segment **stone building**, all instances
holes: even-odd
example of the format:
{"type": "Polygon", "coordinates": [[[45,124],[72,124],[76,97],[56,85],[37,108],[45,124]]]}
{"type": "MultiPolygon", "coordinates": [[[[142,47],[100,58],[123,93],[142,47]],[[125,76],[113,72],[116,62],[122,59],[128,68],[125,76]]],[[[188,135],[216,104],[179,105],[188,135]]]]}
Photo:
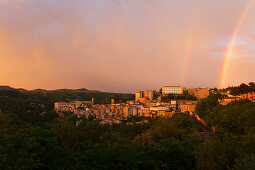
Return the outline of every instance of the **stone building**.
{"type": "Polygon", "coordinates": [[[206,98],[208,95],[209,97],[209,89],[207,88],[197,88],[193,89],[188,89],[188,94],[191,95],[192,95],[196,97],[200,100],[206,98]]]}
{"type": "Polygon", "coordinates": [[[165,86],[163,87],[162,88],[162,95],[167,96],[165,95],[172,94],[183,94],[183,89],[184,91],[183,87],[179,86],[165,86]]]}
{"type": "Polygon", "coordinates": [[[194,102],[189,102],[181,104],[180,107],[181,112],[184,113],[189,112],[190,113],[194,113],[195,111],[196,106],[197,102],[193,101],[194,102]]]}
{"type": "Polygon", "coordinates": [[[153,100],[155,92],[157,91],[155,90],[145,90],[144,93],[144,98],[146,98],[150,100],[153,100]]]}
{"type": "Polygon", "coordinates": [[[143,99],[153,100],[156,90],[144,90],[146,91],[141,91],[136,93],[135,97],[136,101],[141,101],[143,99]]]}
{"type": "Polygon", "coordinates": [[[182,104],[181,107],[181,112],[185,113],[188,112],[193,112],[194,114],[196,105],[194,104],[182,104]]]}
{"type": "Polygon", "coordinates": [[[240,93],[240,98],[243,99],[247,99],[253,102],[255,102],[255,92],[249,92],[251,93],[241,94],[240,93]]]}
{"type": "Polygon", "coordinates": [[[72,106],[71,108],[67,102],[57,102],[55,103],[54,104],[54,109],[57,113],[62,112],[70,112],[72,110],[72,106]]]}
{"type": "Polygon", "coordinates": [[[221,105],[226,105],[232,102],[239,101],[240,99],[240,97],[225,97],[227,98],[219,99],[218,100],[221,105]]]}

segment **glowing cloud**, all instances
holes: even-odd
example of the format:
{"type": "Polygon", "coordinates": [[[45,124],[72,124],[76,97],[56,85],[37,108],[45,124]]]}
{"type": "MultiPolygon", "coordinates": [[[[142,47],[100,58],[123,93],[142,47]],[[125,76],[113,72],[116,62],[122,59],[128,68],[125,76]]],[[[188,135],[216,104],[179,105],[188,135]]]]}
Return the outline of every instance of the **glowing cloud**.
{"type": "MultiPolygon", "coordinates": [[[[165,85],[182,85],[186,87],[213,87],[218,86],[219,73],[214,70],[219,67],[223,59],[218,57],[224,52],[226,47],[222,45],[222,40],[231,31],[248,0],[238,0],[234,1],[224,0],[207,1],[203,0],[185,1],[112,0],[73,0],[0,0],[0,85],[7,85],[29,89],[42,88],[46,89],[67,88],[82,88],[95,89],[103,91],[126,92],[133,92],[146,89],[157,89],[165,85]]],[[[255,11],[252,6],[242,28],[242,34],[239,35],[242,40],[240,50],[245,50],[245,54],[242,54],[242,60],[253,61],[254,53],[253,41],[249,40],[255,35],[255,11]]],[[[254,81],[255,63],[247,67],[246,62],[237,63],[239,71],[237,76],[235,60],[231,60],[231,66],[227,70],[232,74],[227,74],[233,85],[242,82],[254,81]],[[249,69],[249,75],[245,75],[249,69]]]]}
{"type": "Polygon", "coordinates": [[[229,42],[228,47],[225,53],[222,64],[220,72],[219,84],[218,87],[220,88],[224,88],[225,84],[225,80],[226,72],[229,60],[230,57],[232,52],[234,43],[240,29],[244,20],[246,17],[254,1],[255,0],[249,0],[239,18],[232,34],[231,38],[229,42]]]}
{"type": "Polygon", "coordinates": [[[27,0],[0,0],[0,2],[7,3],[23,3],[29,1],[27,0]]]}

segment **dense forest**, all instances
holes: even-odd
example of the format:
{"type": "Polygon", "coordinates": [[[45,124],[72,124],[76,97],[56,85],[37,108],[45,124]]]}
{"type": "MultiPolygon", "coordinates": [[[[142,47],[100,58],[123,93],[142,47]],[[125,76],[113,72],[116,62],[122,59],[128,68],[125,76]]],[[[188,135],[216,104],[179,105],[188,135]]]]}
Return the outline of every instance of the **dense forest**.
{"type": "Polygon", "coordinates": [[[77,118],[71,115],[63,122],[56,121],[57,116],[53,109],[53,102],[61,100],[71,100],[76,98],[85,100],[94,97],[98,103],[108,103],[110,96],[114,95],[116,100],[123,101],[134,96],[126,94],[100,94],[100,92],[89,92],[85,89],[71,91],[69,90],[62,90],[51,92],[40,90],[33,91],[19,90],[4,88],[0,92],[0,169],[175,169],[207,169],[211,170],[240,169],[254,169],[255,165],[255,104],[247,100],[242,100],[223,106],[219,106],[218,99],[224,97],[219,94],[212,94],[207,98],[199,102],[197,106],[196,111],[206,122],[210,127],[214,127],[215,131],[206,136],[204,128],[190,117],[184,114],[180,113],[175,114],[172,118],[158,118],[152,119],[141,117],[129,117],[124,123],[117,125],[101,125],[99,121],[92,118],[84,119],[78,127],[75,123],[77,118]],[[147,123],[138,124],[135,122],[148,119],[147,123]],[[103,95],[99,98],[94,94],[103,95]]]}

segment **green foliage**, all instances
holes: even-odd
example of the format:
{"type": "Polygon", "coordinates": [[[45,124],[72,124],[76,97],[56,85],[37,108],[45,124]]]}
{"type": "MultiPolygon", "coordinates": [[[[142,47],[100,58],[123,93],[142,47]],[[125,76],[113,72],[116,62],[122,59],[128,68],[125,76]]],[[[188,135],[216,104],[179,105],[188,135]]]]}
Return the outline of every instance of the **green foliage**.
{"type": "Polygon", "coordinates": [[[199,116],[205,120],[210,126],[215,118],[213,117],[215,116],[214,114],[216,110],[220,109],[220,106],[218,100],[219,99],[223,98],[224,97],[220,94],[210,94],[208,97],[200,101],[197,105],[195,111],[199,116]]]}
{"type": "Polygon", "coordinates": [[[126,122],[133,123],[134,123],[142,121],[149,120],[150,118],[142,116],[128,116],[126,122]]]}
{"type": "Polygon", "coordinates": [[[222,170],[234,167],[236,159],[239,157],[242,152],[241,145],[241,144],[238,139],[239,138],[229,136],[228,134],[224,133],[222,134],[218,134],[213,136],[208,143],[203,144],[196,154],[197,166],[198,169],[213,169],[211,170],[217,169],[222,170]]]}
{"type": "Polygon", "coordinates": [[[112,125],[101,125],[98,120],[90,119],[83,119],[79,126],[74,125],[77,119],[72,116],[62,123],[53,125],[51,130],[39,127],[21,121],[15,122],[16,118],[9,114],[4,114],[0,113],[0,168],[3,169],[195,169],[195,158],[193,153],[196,147],[192,145],[202,143],[195,134],[200,130],[199,126],[190,119],[186,115],[178,114],[172,118],[164,118],[150,119],[149,123],[141,124],[134,123],[145,120],[149,118],[137,117],[129,117],[127,123],[112,125]]]}
{"type": "Polygon", "coordinates": [[[7,114],[0,113],[0,121],[1,125],[0,134],[0,169],[64,169],[65,165],[66,153],[63,145],[57,136],[50,131],[45,129],[23,125],[16,124],[7,114]]]}
{"type": "Polygon", "coordinates": [[[254,82],[250,82],[248,85],[243,83],[239,86],[231,87],[230,87],[226,89],[231,91],[230,94],[235,95],[243,94],[251,92],[254,92],[255,90],[255,84],[254,82]]]}
{"type": "Polygon", "coordinates": [[[113,93],[109,93],[94,91],[85,91],[69,90],[61,91],[55,90],[57,91],[48,91],[45,93],[40,93],[40,95],[43,95],[49,99],[50,99],[51,102],[65,101],[80,100],[91,100],[93,97],[95,100],[95,102],[100,104],[107,103],[111,103],[111,99],[113,98],[117,101],[115,102],[121,102],[121,101],[125,102],[126,101],[134,98],[134,95],[130,94],[113,93]]]}
{"type": "Polygon", "coordinates": [[[168,96],[162,96],[161,99],[162,102],[170,102],[172,100],[191,100],[195,101],[198,99],[194,96],[186,94],[180,95],[168,94],[168,96]]]}
{"type": "Polygon", "coordinates": [[[240,158],[238,159],[240,160],[236,160],[236,164],[233,169],[238,170],[253,170],[255,166],[255,154],[246,154],[244,155],[240,158]]]}
{"type": "Polygon", "coordinates": [[[128,101],[134,100],[134,95],[113,95],[109,96],[103,99],[102,103],[105,104],[111,104],[111,100],[114,99],[114,102],[117,103],[124,103],[128,101]]]}
{"type": "Polygon", "coordinates": [[[189,118],[188,115],[182,114],[183,113],[179,113],[175,114],[172,118],[172,119],[175,123],[178,128],[182,130],[182,134],[184,134],[188,135],[193,133],[200,132],[202,131],[201,126],[194,121],[189,118]]]}
{"type": "MultiPolygon", "coordinates": [[[[198,145],[202,141],[193,134],[197,134],[201,128],[185,115],[181,114],[171,118],[159,118],[155,120],[150,120],[151,124],[127,124],[127,123],[112,125],[102,125],[96,120],[88,120],[84,119],[82,123],[78,126],[74,125],[73,121],[68,121],[59,126],[54,126],[52,130],[59,135],[63,143],[71,152],[73,154],[71,162],[75,162],[75,169],[92,169],[152,169],[195,169],[195,158],[193,154],[195,147],[191,146],[195,140],[198,145]]],[[[130,122],[138,121],[138,117],[130,117],[130,122]]]]}
{"type": "Polygon", "coordinates": [[[221,106],[220,108],[215,108],[211,110],[204,115],[206,119],[211,125],[216,127],[216,131],[208,142],[204,144],[196,151],[197,169],[208,169],[209,166],[211,170],[212,169],[225,169],[229,168],[234,169],[241,169],[246,166],[249,170],[253,164],[253,156],[255,152],[255,146],[254,142],[255,138],[254,131],[255,133],[255,104],[247,100],[242,100],[240,101],[231,103],[225,106],[221,106]],[[246,160],[252,160],[250,162],[246,160]]]}
{"type": "Polygon", "coordinates": [[[44,103],[45,102],[39,100],[33,96],[20,92],[16,90],[1,90],[0,93],[0,108],[3,112],[8,113],[13,116],[22,121],[28,122],[32,124],[37,125],[43,126],[43,124],[52,120],[56,117],[56,113],[52,111],[53,109],[53,104],[50,110],[49,105],[50,104],[44,103]]]}
{"type": "MultiPolygon", "coordinates": [[[[89,119],[81,118],[68,114],[66,119],[61,121],[56,121],[56,114],[53,110],[53,102],[56,100],[71,100],[77,97],[82,100],[86,100],[86,97],[90,98],[92,94],[97,93],[101,97],[109,94],[102,94],[94,91],[92,92],[85,89],[75,90],[69,90],[47,91],[38,89],[34,91],[16,90],[12,89],[10,90],[0,90],[0,108],[3,112],[0,111],[0,169],[213,169],[254,169],[255,163],[255,104],[247,100],[243,100],[229,104],[225,106],[220,106],[217,100],[223,97],[221,94],[212,94],[198,103],[196,111],[210,126],[216,127],[216,131],[206,138],[203,127],[187,115],[180,113],[174,115],[170,118],[158,118],[154,119],[142,117],[132,116],[121,124],[107,125],[100,124],[100,121],[90,117],[89,119]],[[81,120],[80,124],[76,126],[77,120],[81,120]],[[140,123],[145,120],[148,123],[140,123]]],[[[166,100],[170,100],[174,96],[169,96],[166,100]]],[[[118,98],[122,100],[128,96],[118,98]]],[[[105,101],[111,98],[110,94],[105,101]]],[[[248,85],[253,87],[253,84],[248,85]]]]}

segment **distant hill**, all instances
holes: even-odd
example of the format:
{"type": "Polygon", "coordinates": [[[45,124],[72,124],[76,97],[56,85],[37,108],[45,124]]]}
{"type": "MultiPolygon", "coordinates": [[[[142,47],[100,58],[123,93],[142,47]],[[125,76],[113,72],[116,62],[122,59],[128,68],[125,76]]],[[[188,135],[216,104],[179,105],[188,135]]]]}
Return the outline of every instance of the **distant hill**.
{"type": "Polygon", "coordinates": [[[15,89],[9,86],[0,86],[0,90],[15,90],[15,89]]]}
{"type": "Polygon", "coordinates": [[[18,88],[15,90],[22,91],[27,91],[27,90],[22,88],[18,88]]]}
{"type": "Polygon", "coordinates": [[[31,91],[38,92],[47,92],[47,90],[43,89],[35,89],[31,91]]]}
{"type": "Polygon", "coordinates": [[[28,92],[32,93],[34,92],[39,93],[37,92],[42,93],[40,92],[45,93],[59,93],[63,92],[67,93],[65,92],[72,93],[80,93],[78,92],[83,93],[99,93],[110,94],[117,95],[115,94],[122,95],[131,95],[133,94],[123,93],[106,92],[104,92],[97,90],[90,90],[85,88],[75,89],[61,89],[51,90],[41,89],[27,90],[23,88],[15,88],[8,86],[0,86],[0,90],[14,90],[22,92],[28,92]]]}
{"type": "Polygon", "coordinates": [[[47,90],[43,89],[27,90],[20,88],[16,89],[8,86],[0,86],[0,110],[4,113],[11,113],[15,116],[20,120],[33,124],[42,124],[52,118],[54,118],[54,112],[52,112],[54,109],[54,102],[81,100],[82,101],[91,101],[93,97],[96,104],[103,104],[103,103],[107,104],[111,103],[111,99],[114,99],[116,103],[125,102],[129,100],[134,100],[135,96],[133,94],[117,93],[102,92],[95,90],[88,90],[84,88],[80,89],[69,89],[47,90]],[[41,116],[41,113],[46,113],[46,116],[44,117],[41,116]]]}
{"type": "Polygon", "coordinates": [[[80,92],[84,92],[89,90],[85,88],[80,88],[82,89],[62,89],[50,90],[48,91],[55,92],[73,92],[75,91],[80,92]]]}
{"type": "Polygon", "coordinates": [[[85,88],[75,89],[63,89],[49,90],[41,89],[27,90],[22,88],[18,88],[16,89],[9,86],[0,86],[0,90],[3,92],[0,95],[5,95],[7,94],[3,91],[13,91],[15,95],[11,96],[15,99],[15,96],[23,96],[23,97],[31,99],[32,101],[35,100],[42,103],[51,105],[55,102],[62,101],[85,100],[90,100],[94,98],[96,103],[110,103],[111,99],[115,99],[115,102],[125,102],[129,100],[134,100],[134,96],[133,94],[121,93],[103,92],[96,90],[89,90],[85,88]]]}

